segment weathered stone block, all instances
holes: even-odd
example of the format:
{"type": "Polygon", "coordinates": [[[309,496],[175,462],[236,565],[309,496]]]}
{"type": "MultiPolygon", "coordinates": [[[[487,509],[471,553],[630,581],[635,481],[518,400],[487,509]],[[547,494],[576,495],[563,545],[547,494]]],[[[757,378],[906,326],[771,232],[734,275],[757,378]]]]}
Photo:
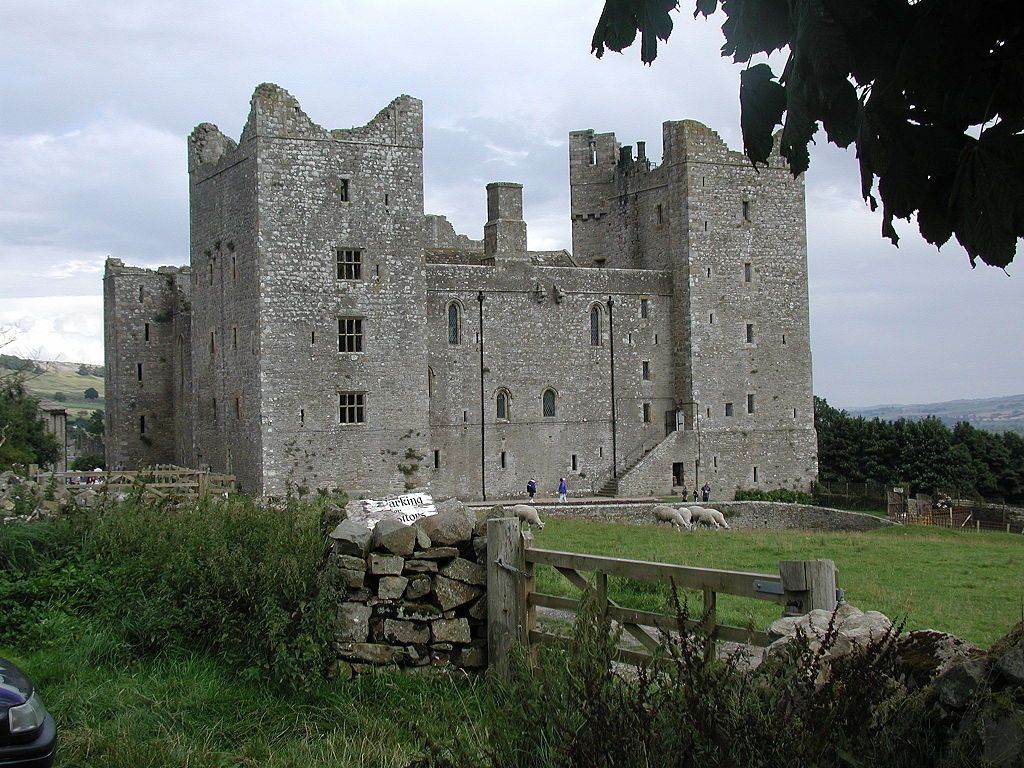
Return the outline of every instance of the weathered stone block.
{"type": "Polygon", "coordinates": [[[455,619],[443,619],[432,622],[431,627],[431,634],[434,641],[444,643],[469,643],[471,640],[471,633],[469,624],[467,620],[463,618],[457,618],[455,619]]]}
{"type": "Polygon", "coordinates": [[[452,547],[432,547],[423,551],[416,552],[415,557],[420,560],[444,560],[458,557],[459,553],[458,548],[452,547]]]}
{"type": "Polygon", "coordinates": [[[373,552],[368,556],[369,568],[370,573],[381,575],[401,575],[405,562],[402,557],[394,555],[389,555],[373,552]]]}
{"type": "Polygon", "coordinates": [[[338,573],[341,583],[350,589],[358,589],[364,586],[365,571],[359,570],[352,570],[339,568],[338,573]]]}
{"type": "Polygon", "coordinates": [[[406,525],[393,518],[384,518],[378,522],[373,531],[371,547],[375,550],[385,550],[393,554],[405,557],[412,555],[416,542],[416,531],[414,527],[406,525]]]}
{"type": "Polygon", "coordinates": [[[443,610],[448,610],[471,601],[483,593],[480,588],[442,576],[437,576],[435,580],[435,592],[439,603],[443,610]]]}
{"type": "Polygon", "coordinates": [[[346,602],[340,604],[336,615],[335,628],[335,639],[341,642],[362,642],[367,639],[369,630],[369,622],[372,611],[369,607],[359,603],[346,602]]]}
{"type": "Polygon", "coordinates": [[[372,539],[372,533],[365,525],[349,520],[344,520],[330,533],[330,538],[334,540],[335,551],[345,555],[355,556],[360,558],[364,557],[372,539]]]}
{"type": "Polygon", "coordinates": [[[416,531],[416,547],[422,550],[426,550],[432,548],[432,543],[428,534],[420,526],[413,526],[416,531]]]}
{"type": "Polygon", "coordinates": [[[366,570],[367,566],[366,560],[364,558],[352,556],[351,555],[339,554],[337,558],[340,567],[349,570],[366,570]]]}
{"type": "Polygon", "coordinates": [[[441,617],[441,611],[436,606],[423,603],[402,603],[397,609],[395,616],[399,619],[425,621],[435,620],[441,617]]]}
{"type": "Polygon", "coordinates": [[[405,565],[403,569],[403,573],[436,573],[439,569],[437,562],[428,560],[419,560],[411,559],[405,561],[405,565]]]}
{"type": "Polygon", "coordinates": [[[430,578],[423,575],[411,578],[405,592],[405,598],[411,600],[417,600],[429,594],[433,588],[430,578]]]}
{"type": "Polygon", "coordinates": [[[445,505],[444,511],[440,511],[435,515],[421,519],[415,524],[427,533],[434,545],[448,546],[457,545],[470,540],[476,522],[475,515],[456,500],[451,500],[442,503],[445,505]]]}
{"type": "Polygon", "coordinates": [[[452,659],[453,664],[460,667],[469,668],[480,668],[485,666],[487,662],[486,644],[480,643],[473,643],[475,644],[460,648],[454,652],[452,659]]]}
{"type": "MultiPolygon", "coordinates": [[[[389,664],[400,663],[405,657],[405,652],[403,648],[389,645],[373,643],[338,643],[336,649],[342,658],[378,664],[389,664]]],[[[354,670],[358,672],[359,668],[353,664],[354,670]]]]}
{"type": "Polygon", "coordinates": [[[478,621],[484,621],[487,617],[487,600],[486,595],[484,595],[469,607],[468,613],[469,617],[478,621]]]}
{"type": "Polygon", "coordinates": [[[388,619],[384,621],[384,636],[385,640],[392,643],[409,644],[427,644],[430,639],[430,630],[427,625],[417,622],[388,619]]]}
{"type": "Polygon", "coordinates": [[[479,564],[463,558],[458,558],[441,568],[440,574],[446,577],[471,584],[482,585],[486,585],[487,581],[487,575],[486,568],[479,564]]]}
{"type": "Polygon", "coordinates": [[[395,600],[400,598],[404,592],[408,584],[408,579],[401,576],[382,576],[378,585],[378,596],[383,600],[395,600]]]}

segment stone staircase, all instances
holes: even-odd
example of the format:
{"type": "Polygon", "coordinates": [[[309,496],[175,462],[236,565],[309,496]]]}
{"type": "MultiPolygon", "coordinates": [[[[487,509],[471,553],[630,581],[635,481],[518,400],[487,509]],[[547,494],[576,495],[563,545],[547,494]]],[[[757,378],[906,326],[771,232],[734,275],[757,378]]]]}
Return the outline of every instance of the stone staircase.
{"type": "Polygon", "coordinates": [[[620,479],[626,475],[635,467],[650,453],[653,448],[649,448],[644,450],[636,457],[615,477],[609,478],[600,488],[596,493],[596,496],[614,498],[618,496],[619,486],[620,479]]]}

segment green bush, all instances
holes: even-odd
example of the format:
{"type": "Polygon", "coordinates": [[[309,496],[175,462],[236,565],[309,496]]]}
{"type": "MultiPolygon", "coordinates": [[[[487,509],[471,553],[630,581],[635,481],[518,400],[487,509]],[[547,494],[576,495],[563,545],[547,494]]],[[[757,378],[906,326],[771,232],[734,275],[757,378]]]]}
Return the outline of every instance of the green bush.
{"type": "Polygon", "coordinates": [[[735,496],[735,501],[765,501],[811,505],[815,503],[813,495],[803,491],[782,488],[778,488],[766,491],[758,489],[736,489],[735,496]]]}

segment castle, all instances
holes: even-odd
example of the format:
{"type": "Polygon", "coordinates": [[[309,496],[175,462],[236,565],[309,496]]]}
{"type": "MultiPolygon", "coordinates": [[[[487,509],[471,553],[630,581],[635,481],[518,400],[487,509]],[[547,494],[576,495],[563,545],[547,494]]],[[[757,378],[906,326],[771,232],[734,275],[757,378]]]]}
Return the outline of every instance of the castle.
{"type": "Polygon", "coordinates": [[[419,487],[467,498],[519,496],[532,475],[547,496],[564,476],[573,494],[659,495],[710,483],[717,498],[730,498],[736,488],[806,487],[817,475],[809,335],[804,189],[778,156],[757,172],[707,127],[692,121],[664,123],[662,164],[653,166],[639,142],[636,155],[609,133],[573,131],[569,139],[573,251],[529,251],[520,184],[489,183],[483,241],[457,234],[444,217],[424,214],[422,102],[401,95],[363,127],[328,131],[310,120],[289,92],[265,83],[257,88],[238,144],[208,123],[198,125],[188,139],[191,235],[189,267],[136,268],[108,258],[104,279],[108,467],[173,463],[233,472],[244,491],[277,496],[292,486],[381,494],[419,487]]]}

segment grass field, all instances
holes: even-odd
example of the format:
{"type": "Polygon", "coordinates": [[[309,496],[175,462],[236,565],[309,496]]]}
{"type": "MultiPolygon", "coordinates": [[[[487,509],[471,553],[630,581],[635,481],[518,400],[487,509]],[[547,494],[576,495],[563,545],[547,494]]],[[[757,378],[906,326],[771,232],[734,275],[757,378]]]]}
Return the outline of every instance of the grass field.
{"type": "Polygon", "coordinates": [[[40,364],[48,368],[43,374],[29,374],[25,381],[25,388],[34,396],[53,400],[55,392],[63,392],[67,398],[62,404],[67,410],[69,418],[80,416],[88,417],[93,410],[105,410],[105,392],[103,376],[84,376],[77,373],[78,363],[49,362],[40,364]],[[101,396],[95,400],[85,400],[84,391],[89,388],[95,388],[101,396]]]}
{"type": "MultiPolygon", "coordinates": [[[[989,645],[1023,617],[1024,607],[1024,537],[997,533],[961,533],[922,527],[895,527],[867,533],[822,533],[787,531],[696,530],[677,534],[664,526],[635,526],[551,518],[534,543],[537,547],[705,567],[777,574],[777,561],[824,558],[835,560],[848,602],[864,610],[878,610],[891,617],[906,617],[908,629],[927,627],[947,631],[981,646],[989,645]]],[[[779,615],[779,606],[772,603],[722,595],[718,600],[720,623],[762,628],[779,615]]],[[[639,609],[664,611],[670,601],[668,588],[610,578],[609,593],[617,602],[639,609]]],[[[537,590],[553,594],[574,595],[575,591],[555,570],[540,568],[537,590]]],[[[699,611],[700,599],[694,595],[694,607],[699,611]]]]}

